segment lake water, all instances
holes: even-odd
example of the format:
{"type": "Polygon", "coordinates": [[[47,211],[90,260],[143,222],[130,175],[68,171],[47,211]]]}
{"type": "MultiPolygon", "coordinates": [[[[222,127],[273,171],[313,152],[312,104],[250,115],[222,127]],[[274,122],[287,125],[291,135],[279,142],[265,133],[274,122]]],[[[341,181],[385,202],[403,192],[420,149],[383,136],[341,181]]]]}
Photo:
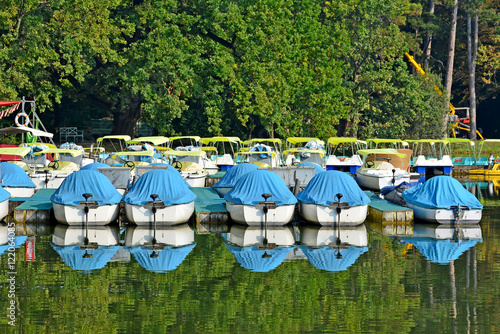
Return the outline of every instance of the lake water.
{"type": "MultiPolygon", "coordinates": [[[[16,229],[17,239],[22,244],[14,251],[0,247],[0,332],[43,333],[294,333],[487,333],[498,332],[500,327],[500,279],[500,242],[499,191],[492,182],[470,183],[465,184],[485,205],[480,225],[463,228],[416,224],[393,226],[368,222],[355,229],[345,230],[321,229],[302,225],[267,230],[267,241],[279,243],[282,247],[238,247],[255,239],[262,241],[263,232],[239,226],[212,226],[208,229],[185,226],[171,229],[158,228],[155,239],[177,245],[154,251],[157,257],[151,257],[152,250],[132,245],[146,235],[151,239],[151,232],[135,228],[111,227],[89,230],[89,239],[99,238],[100,242],[108,243],[119,237],[119,245],[83,250],[78,247],[60,246],[72,238],[72,233],[85,233],[52,223],[28,226],[18,225],[16,229]],[[332,242],[332,247],[312,247],[323,242],[332,242]],[[335,242],[340,232],[341,245],[335,242]],[[14,318],[13,327],[8,324],[14,318]]],[[[7,229],[5,225],[0,230],[5,236],[7,229]]]]}

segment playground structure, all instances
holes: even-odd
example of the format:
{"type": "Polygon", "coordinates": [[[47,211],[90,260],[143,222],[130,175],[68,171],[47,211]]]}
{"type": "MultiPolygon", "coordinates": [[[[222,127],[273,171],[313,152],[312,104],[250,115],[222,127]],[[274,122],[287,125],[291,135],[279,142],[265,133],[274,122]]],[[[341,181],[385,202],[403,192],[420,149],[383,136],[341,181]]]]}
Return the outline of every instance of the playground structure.
{"type": "MultiPolygon", "coordinates": [[[[470,132],[470,117],[469,112],[470,108],[466,107],[460,108],[455,108],[451,102],[449,104],[448,123],[452,124],[451,125],[451,131],[453,138],[457,138],[457,134],[461,131],[470,132]]],[[[428,80],[428,78],[425,72],[422,68],[409,53],[405,52],[405,56],[418,72],[428,80]]],[[[442,91],[434,84],[434,90],[440,95],[442,95],[442,91]]],[[[484,139],[480,132],[476,130],[477,135],[482,139],[484,139]]]]}

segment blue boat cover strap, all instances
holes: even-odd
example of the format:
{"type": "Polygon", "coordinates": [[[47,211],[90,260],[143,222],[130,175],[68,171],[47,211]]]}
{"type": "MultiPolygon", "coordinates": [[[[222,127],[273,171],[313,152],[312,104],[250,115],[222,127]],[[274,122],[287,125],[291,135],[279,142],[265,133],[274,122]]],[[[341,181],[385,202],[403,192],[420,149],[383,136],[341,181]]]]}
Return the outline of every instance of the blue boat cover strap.
{"type": "Polygon", "coordinates": [[[121,196],[108,178],[99,172],[92,170],[79,170],[81,171],[76,171],[67,176],[55,193],[51,196],[50,200],[55,203],[72,206],[77,206],[80,202],[85,201],[83,194],[88,193],[92,194],[92,196],[89,200],[97,201],[99,205],[109,205],[118,204],[121,200],[121,196]]]}
{"type": "Polygon", "coordinates": [[[236,204],[251,205],[255,205],[264,200],[263,196],[261,195],[267,193],[273,196],[267,200],[274,201],[278,206],[283,205],[293,205],[297,203],[297,200],[293,194],[288,188],[284,181],[280,177],[274,173],[266,170],[255,170],[257,171],[250,172],[241,176],[234,186],[224,197],[226,200],[236,204]]]}
{"type": "Polygon", "coordinates": [[[302,192],[298,193],[297,198],[300,202],[326,206],[327,206],[332,202],[337,202],[337,194],[342,194],[341,202],[347,203],[351,206],[367,205],[371,201],[361,189],[353,178],[349,175],[340,171],[331,170],[315,175],[302,192]]]}
{"type": "Polygon", "coordinates": [[[250,163],[242,163],[234,166],[228,170],[225,174],[213,187],[217,187],[221,188],[226,187],[233,187],[242,175],[257,170],[258,166],[254,164],[250,163]]]}
{"type": "Polygon", "coordinates": [[[477,198],[463,187],[461,183],[452,177],[448,176],[435,176],[424,183],[410,188],[404,191],[402,194],[403,199],[408,203],[425,208],[432,209],[448,209],[459,204],[462,206],[466,206],[472,209],[482,209],[483,207],[477,198]]]}
{"type": "Polygon", "coordinates": [[[0,162],[0,174],[1,183],[2,187],[15,187],[32,188],[36,188],[36,186],[27,174],[23,169],[23,168],[13,163],[5,162],[0,162]]]}
{"type": "Polygon", "coordinates": [[[196,196],[189,188],[185,181],[174,173],[161,169],[159,170],[151,170],[140,177],[123,198],[123,202],[134,205],[142,205],[152,201],[151,195],[155,194],[159,195],[159,199],[166,205],[186,204],[195,200],[196,196]]]}

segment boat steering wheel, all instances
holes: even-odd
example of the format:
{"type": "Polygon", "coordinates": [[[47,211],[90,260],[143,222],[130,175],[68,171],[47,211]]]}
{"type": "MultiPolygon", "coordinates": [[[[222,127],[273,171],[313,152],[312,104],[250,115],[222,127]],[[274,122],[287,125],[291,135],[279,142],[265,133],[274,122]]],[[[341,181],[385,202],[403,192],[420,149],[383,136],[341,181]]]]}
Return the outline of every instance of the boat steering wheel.
{"type": "Polygon", "coordinates": [[[124,163],[124,167],[129,167],[131,171],[135,169],[135,165],[134,162],[130,161],[127,161],[124,163]]]}
{"type": "Polygon", "coordinates": [[[58,161],[51,161],[47,166],[47,167],[53,169],[51,170],[55,170],[59,169],[60,165],[58,161]]]}
{"type": "Polygon", "coordinates": [[[367,168],[371,168],[375,165],[373,161],[367,161],[366,164],[367,168]]]}
{"type": "Polygon", "coordinates": [[[179,161],[175,161],[174,163],[173,161],[172,168],[173,166],[176,170],[181,171],[182,169],[182,163],[179,161]]]}

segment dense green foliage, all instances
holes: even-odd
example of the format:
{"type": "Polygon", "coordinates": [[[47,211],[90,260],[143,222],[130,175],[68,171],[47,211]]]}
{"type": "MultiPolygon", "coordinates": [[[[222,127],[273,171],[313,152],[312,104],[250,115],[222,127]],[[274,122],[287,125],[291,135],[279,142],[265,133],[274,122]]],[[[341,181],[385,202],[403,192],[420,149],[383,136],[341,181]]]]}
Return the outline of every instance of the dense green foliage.
{"type": "MultiPolygon", "coordinates": [[[[446,18],[448,5],[443,2],[435,15],[426,14],[425,1],[402,0],[285,1],[281,0],[205,1],[101,0],[18,1],[8,0],[0,3],[0,99],[18,99],[22,96],[36,97],[38,111],[45,111],[43,118],[49,129],[70,125],[90,127],[90,120],[106,117],[114,118],[114,133],[132,134],[137,120],[147,121],[161,135],[187,134],[204,136],[217,135],[236,135],[242,138],[261,137],[317,136],[324,139],[330,136],[345,135],[362,137],[437,138],[443,135],[439,122],[445,111],[442,99],[433,92],[434,84],[440,85],[439,74],[426,81],[413,73],[403,57],[404,52],[415,50],[418,57],[422,34],[426,31],[447,31],[446,23],[437,24],[441,18],[446,18]]],[[[498,66],[490,59],[494,45],[482,46],[480,60],[490,83],[498,66]]],[[[442,42],[437,49],[439,59],[445,48],[442,42]]],[[[494,13],[494,3],[489,2],[489,13],[494,13]]]]}

